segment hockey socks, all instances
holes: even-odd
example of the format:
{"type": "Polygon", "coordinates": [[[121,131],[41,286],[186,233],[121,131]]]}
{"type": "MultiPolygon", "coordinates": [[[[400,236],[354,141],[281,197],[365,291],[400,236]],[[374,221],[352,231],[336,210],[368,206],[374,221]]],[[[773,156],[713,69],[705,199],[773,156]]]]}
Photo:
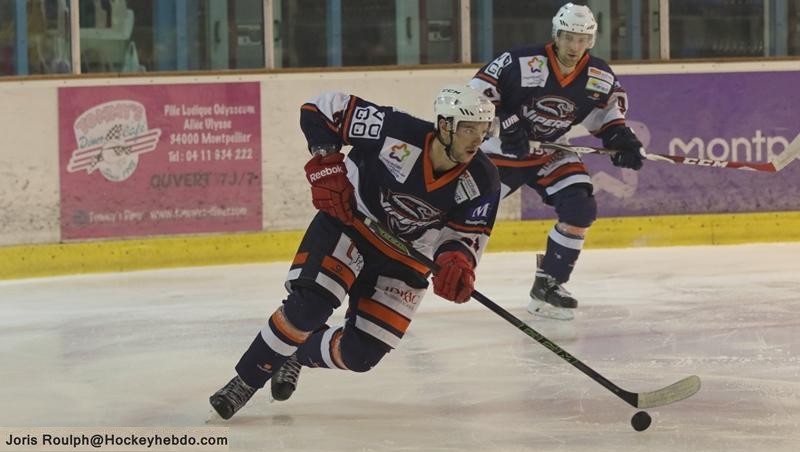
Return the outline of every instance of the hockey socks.
{"type": "Polygon", "coordinates": [[[306,341],[311,333],[298,329],[286,318],[283,306],[275,311],[253,341],[236,366],[236,371],[248,385],[260,389],[272,375],[286,360],[290,356],[296,352],[299,345],[306,341]]]}
{"type": "Polygon", "coordinates": [[[254,339],[249,347],[240,359],[235,368],[237,373],[245,383],[254,388],[262,388],[275,371],[279,368],[288,357],[278,353],[267,345],[260,333],[254,339]]]}
{"type": "Polygon", "coordinates": [[[311,335],[303,346],[298,349],[297,356],[298,361],[304,366],[309,367],[318,367],[325,368],[342,369],[346,368],[343,364],[339,365],[337,362],[341,363],[340,350],[339,346],[342,334],[342,327],[328,328],[316,332],[311,335]]]}
{"type": "Polygon", "coordinates": [[[573,235],[564,233],[559,230],[558,225],[555,225],[548,234],[547,249],[544,257],[541,263],[541,267],[537,271],[537,277],[540,272],[553,277],[556,280],[561,283],[568,281],[585,242],[583,237],[573,235]]]}

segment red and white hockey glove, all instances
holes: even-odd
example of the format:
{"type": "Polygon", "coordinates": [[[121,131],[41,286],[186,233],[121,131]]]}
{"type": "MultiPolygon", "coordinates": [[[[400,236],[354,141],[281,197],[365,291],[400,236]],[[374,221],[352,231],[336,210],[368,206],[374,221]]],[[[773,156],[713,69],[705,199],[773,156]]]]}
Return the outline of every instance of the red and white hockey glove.
{"type": "Polygon", "coordinates": [[[447,251],[438,255],[435,262],[440,267],[438,271],[434,273],[433,279],[434,293],[443,298],[458,303],[463,303],[469,300],[474,288],[475,275],[474,272],[474,265],[471,259],[463,253],[456,251],[447,251]]]}
{"type": "Polygon", "coordinates": [[[353,208],[353,188],[347,177],[347,172],[344,162],[344,155],[338,152],[323,156],[315,155],[305,166],[306,177],[311,185],[312,199],[313,204],[316,208],[337,218],[345,224],[352,224],[354,219],[353,208]]]}

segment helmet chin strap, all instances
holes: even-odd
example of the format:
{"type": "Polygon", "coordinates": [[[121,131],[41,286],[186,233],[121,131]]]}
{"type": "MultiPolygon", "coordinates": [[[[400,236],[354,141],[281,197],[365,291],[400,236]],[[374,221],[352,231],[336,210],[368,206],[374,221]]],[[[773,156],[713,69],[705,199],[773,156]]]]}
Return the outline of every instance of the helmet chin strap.
{"type": "MultiPolygon", "coordinates": [[[[448,159],[454,163],[458,164],[462,163],[453,157],[452,151],[452,147],[454,131],[451,126],[449,133],[449,144],[444,142],[441,137],[441,132],[440,134],[441,129],[437,130],[436,136],[438,141],[444,146],[445,154],[448,159]]],[[[448,120],[448,124],[452,124],[449,122],[448,120]]]]}

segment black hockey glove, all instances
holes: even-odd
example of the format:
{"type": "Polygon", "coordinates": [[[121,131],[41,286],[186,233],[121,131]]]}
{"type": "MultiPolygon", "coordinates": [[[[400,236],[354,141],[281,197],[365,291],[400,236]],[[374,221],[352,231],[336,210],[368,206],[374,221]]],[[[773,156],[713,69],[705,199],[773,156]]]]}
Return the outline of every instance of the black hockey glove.
{"type": "Polygon", "coordinates": [[[614,126],[604,131],[599,135],[605,148],[612,149],[621,151],[611,155],[611,160],[614,165],[618,167],[629,168],[635,170],[642,168],[644,156],[642,152],[643,146],[632,130],[626,126],[614,126]]]}
{"type": "Polygon", "coordinates": [[[499,136],[501,143],[501,149],[504,154],[513,155],[519,157],[527,156],[530,152],[530,145],[528,136],[526,129],[525,119],[515,114],[508,115],[501,113],[500,118],[500,131],[499,136]]]}

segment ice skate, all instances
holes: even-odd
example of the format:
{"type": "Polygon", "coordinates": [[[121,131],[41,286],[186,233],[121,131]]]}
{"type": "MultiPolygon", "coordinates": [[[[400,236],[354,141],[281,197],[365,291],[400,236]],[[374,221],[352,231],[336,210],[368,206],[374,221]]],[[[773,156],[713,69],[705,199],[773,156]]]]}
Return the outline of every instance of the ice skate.
{"type": "Polygon", "coordinates": [[[275,373],[271,380],[271,394],[274,401],[283,401],[288,400],[296,389],[299,378],[299,374],[302,366],[297,359],[296,355],[292,354],[287,360],[275,373]]]}
{"type": "Polygon", "coordinates": [[[222,419],[229,419],[240,409],[247,403],[257,390],[247,385],[238,375],[231,379],[228,383],[209,398],[209,402],[222,419]]]}
{"type": "Polygon", "coordinates": [[[576,299],[557,281],[551,276],[538,271],[533,286],[530,292],[531,301],[528,306],[528,312],[537,316],[559,320],[572,320],[574,316],[573,310],[577,307],[578,303],[576,299]]]}

